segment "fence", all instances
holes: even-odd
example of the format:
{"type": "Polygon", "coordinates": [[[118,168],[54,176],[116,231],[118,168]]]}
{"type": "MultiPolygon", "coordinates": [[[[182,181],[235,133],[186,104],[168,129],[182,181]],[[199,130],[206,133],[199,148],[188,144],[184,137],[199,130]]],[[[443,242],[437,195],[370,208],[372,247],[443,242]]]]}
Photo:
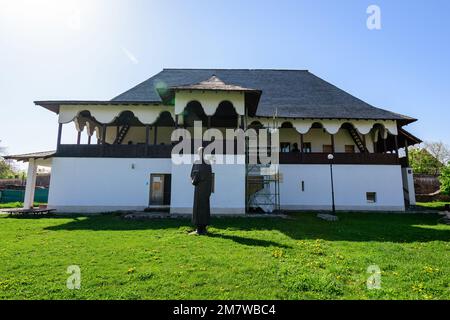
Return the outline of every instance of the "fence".
{"type": "MultiPolygon", "coordinates": [[[[0,190],[0,203],[19,202],[23,202],[24,200],[25,190],[19,190],[3,189],[5,190],[0,190]]],[[[36,188],[35,191],[34,202],[47,203],[48,201],[48,193],[49,189],[47,188],[36,188]]]]}

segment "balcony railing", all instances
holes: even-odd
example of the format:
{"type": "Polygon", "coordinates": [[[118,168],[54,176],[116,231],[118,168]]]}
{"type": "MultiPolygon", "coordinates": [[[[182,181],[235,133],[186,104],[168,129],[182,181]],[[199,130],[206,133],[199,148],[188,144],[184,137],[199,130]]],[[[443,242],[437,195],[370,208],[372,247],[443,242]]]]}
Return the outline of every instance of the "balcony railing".
{"type": "MultiPolygon", "coordinates": [[[[142,144],[126,145],[90,144],[92,145],[62,144],[58,146],[56,157],[84,157],[127,158],[171,158],[171,154],[173,145],[148,145],[142,144]]],[[[367,164],[390,165],[395,165],[400,164],[400,160],[396,154],[384,153],[386,154],[376,153],[334,153],[333,164],[367,164]]],[[[279,164],[329,164],[328,153],[296,153],[290,152],[288,153],[279,153],[279,164]]]]}
{"type": "MultiPolygon", "coordinates": [[[[333,164],[367,164],[390,165],[396,165],[400,163],[397,154],[381,153],[334,153],[334,158],[332,161],[333,164]]],[[[280,164],[330,164],[327,153],[294,153],[291,152],[287,153],[279,153],[279,160],[280,164]]]]}
{"type": "Polygon", "coordinates": [[[62,144],[57,147],[57,157],[96,157],[119,158],[171,158],[172,145],[150,145],[146,146],[145,144],[125,145],[91,144],[92,145],[62,144]]]}

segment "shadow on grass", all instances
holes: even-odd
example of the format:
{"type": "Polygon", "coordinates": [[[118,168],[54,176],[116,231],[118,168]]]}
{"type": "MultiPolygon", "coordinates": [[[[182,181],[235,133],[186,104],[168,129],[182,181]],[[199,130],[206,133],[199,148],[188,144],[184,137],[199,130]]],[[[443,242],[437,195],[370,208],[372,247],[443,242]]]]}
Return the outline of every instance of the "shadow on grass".
{"type": "MultiPolygon", "coordinates": [[[[234,232],[249,231],[277,231],[295,240],[310,239],[319,239],[335,241],[347,241],[362,242],[371,241],[409,243],[413,242],[450,241],[450,228],[437,223],[439,216],[434,214],[400,214],[378,213],[338,213],[339,221],[335,222],[329,222],[318,219],[314,213],[302,213],[292,215],[292,219],[270,218],[213,218],[211,225],[214,229],[219,229],[220,234],[213,233],[212,237],[223,237],[243,244],[256,245],[260,241],[260,245],[267,245],[262,240],[258,240],[238,237],[234,232]]],[[[147,230],[157,230],[187,228],[193,228],[189,219],[160,219],[137,221],[125,220],[117,216],[70,217],[71,221],[58,225],[44,228],[51,231],[72,230],[109,230],[114,231],[147,230]]],[[[268,245],[281,245],[268,243],[268,245]]]]}
{"type": "Polygon", "coordinates": [[[213,238],[219,238],[233,241],[240,244],[250,246],[272,247],[275,246],[275,247],[286,248],[291,248],[293,247],[289,246],[272,241],[249,238],[242,237],[235,235],[228,235],[216,233],[208,232],[207,236],[213,238]]]}

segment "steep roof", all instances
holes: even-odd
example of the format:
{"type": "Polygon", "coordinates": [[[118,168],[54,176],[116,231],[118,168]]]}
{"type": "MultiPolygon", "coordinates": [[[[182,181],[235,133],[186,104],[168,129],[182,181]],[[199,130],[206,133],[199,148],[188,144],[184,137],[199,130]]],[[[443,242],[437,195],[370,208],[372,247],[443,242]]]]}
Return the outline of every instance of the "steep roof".
{"type": "Polygon", "coordinates": [[[252,88],[262,92],[255,116],[262,116],[269,117],[274,115],[276,110],[279,117],[302,118],[322,118],[398,120],[404,124],[412,122],[416,119],[375,107],[359,99],[305,70],[241,69],[164,69],[161,72],[116,97],[111,101],[128,101],[157,102],[162,101],[158,92],[162,88],[166,88],[198,84],[214,76],[220,79],[223,83],[245,88],[252,88]]]}

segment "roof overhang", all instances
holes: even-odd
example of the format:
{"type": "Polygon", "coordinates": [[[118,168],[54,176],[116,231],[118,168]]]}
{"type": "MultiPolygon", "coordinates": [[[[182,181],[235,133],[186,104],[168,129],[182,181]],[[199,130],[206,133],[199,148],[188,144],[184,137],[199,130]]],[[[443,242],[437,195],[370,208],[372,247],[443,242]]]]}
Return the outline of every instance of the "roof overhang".
{"type": "Polygon", "coordinates": [[[56,153],[56,151],[52,150],[54,151],[47,151],[31,153],[14,155],[8,155],[3,157],[4,159],[9,160],[14,160],[18,161],[27,162],[31,159],[38,160],[43,159],[41,160],[45,160],[53,157],[56,153]]]}
{"type": "Polygon", "coordinates": [[[422,143],[423,141],[402,128],[400,128],[398,129],[399,133],[399,137],[402,141],[400,141],[400,144],[403,140],[404,143],[406,141],[408,146],[412,146],[413,145],[422,143]]]}
{"type": "Polygon", "coordinates": [[[71,105],[75,106],[84,105],[158,105],[162,103],[159,101],[110,101],[88,100],[48,100],[44,101],[34,101],[34,104],[45,108],[59,115],[60,107],[62,105],[71,105]]]}

